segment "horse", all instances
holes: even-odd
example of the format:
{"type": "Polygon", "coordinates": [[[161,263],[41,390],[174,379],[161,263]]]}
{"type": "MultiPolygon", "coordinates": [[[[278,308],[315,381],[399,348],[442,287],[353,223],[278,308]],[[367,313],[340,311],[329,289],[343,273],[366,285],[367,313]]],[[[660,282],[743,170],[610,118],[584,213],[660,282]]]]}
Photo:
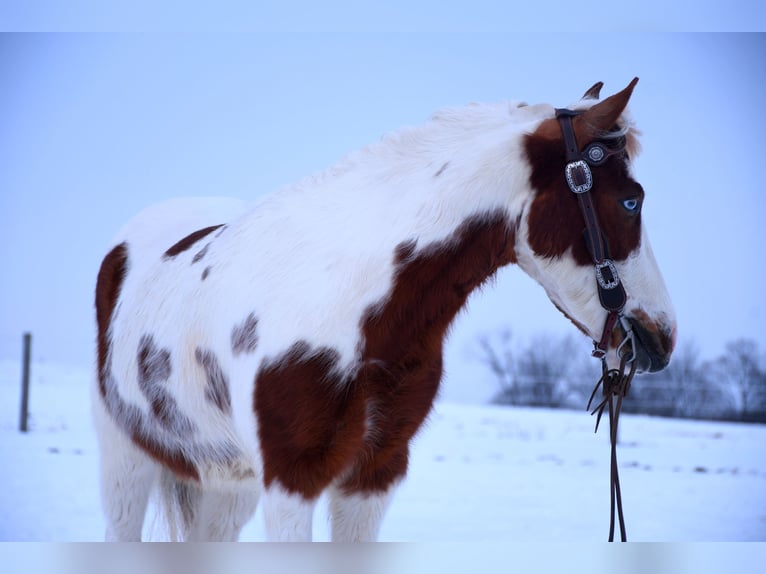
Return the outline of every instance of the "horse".
{"type": "Polygon", "coordinates": [[[583,333],[594,340],[605,365],[624,363],[625,347],[638,371],[658,371],[667,365],[677,338],[674,311],[640,216],[645,192],[633,176],[632,162],[639,150],[638,133],[626,109],[638,78],[621,91],[601,100],[599,82],[563,113],[550,105],[510,101],[443,109],[421,126],[402,129],[349,156],[331,168],[248,204],[230,198],[180,198],[147,208],[126,224],[105,253],[95,284],[96,368],[91,394],[100,452],[101,495],[108,540],[140,541],[145,515],[153,494],[173,540],[235,540],[261,501],[269,540],[311,541],[313,511],[321,494],[328,498],[332,541],[374,541],[395,490],[407,475],[410,441],[429,415],[443,375],[442,350],[451,323],[470,295],[505,265],[516,264],[543,287],[552,303],[583,333]],[[617,306],[606,303],[618,284],[623,296],[617,306]]]}

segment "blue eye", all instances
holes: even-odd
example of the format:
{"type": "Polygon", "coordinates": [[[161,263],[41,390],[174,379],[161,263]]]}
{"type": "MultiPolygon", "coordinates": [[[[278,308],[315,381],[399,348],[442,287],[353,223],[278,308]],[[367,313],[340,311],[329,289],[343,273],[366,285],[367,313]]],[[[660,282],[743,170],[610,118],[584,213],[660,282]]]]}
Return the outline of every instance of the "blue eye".
{"type": "Polygon", "coordinates": [[[636,212],[640,206],[639,200],[635,198],[630,198],[622,201],[622,204],[625,209],[630,212],[636,212]]]}

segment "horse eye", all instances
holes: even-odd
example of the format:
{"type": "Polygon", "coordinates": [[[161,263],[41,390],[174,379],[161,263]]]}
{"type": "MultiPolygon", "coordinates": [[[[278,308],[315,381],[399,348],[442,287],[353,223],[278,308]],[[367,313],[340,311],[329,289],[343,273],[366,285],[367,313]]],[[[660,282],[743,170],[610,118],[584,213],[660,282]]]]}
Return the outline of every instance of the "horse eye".
{"type": "Polygon", "coordinates": [[[622,204],[627,211],[632,212],[637,211],[640,205],[639,200],[635,198],[630,198],[622,201],[622,204]]]}

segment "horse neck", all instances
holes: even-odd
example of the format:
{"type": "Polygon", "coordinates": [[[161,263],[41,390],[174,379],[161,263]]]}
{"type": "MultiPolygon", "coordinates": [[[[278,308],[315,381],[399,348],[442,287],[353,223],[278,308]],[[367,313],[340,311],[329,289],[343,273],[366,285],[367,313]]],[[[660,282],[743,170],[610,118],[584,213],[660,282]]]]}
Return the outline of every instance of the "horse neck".
{"type": "Polygon", "coordinates": [[[293,256],[309,267],[319,262],[354,260],[377,269],[390,269],[404,245],[413,257],[425,250],[452,243],[470,227],[472,236],[483,232],[482,221],[492,221],[491,237],[498,237],[498,216],[510,227],[519,219],[530,195],[529,168],[523,154],[523,134],[532,131],[545,114],[509,112],[507,103],[502,109],[490,110],[474,122],[459,110],[450,118],[437,118],[423,127],[399,131],[385,138],[382,142],[355,153],[326,171],[306,179],[262,200],[237,223],[237,237],[244,235],[246,240],[230,246],[245,258],[252,258],[252,245],[262,246],[266,240],[279,242],[267,251],[274,260],[293,256]]]}
{"type": "Polygon", "coordinates": [[[358,216],[361,212],[365,233],[381,221],[389,222],[384,231],[399,235],[398,241],[416,238],[420,246],[453,235],[467,220],[503,210],[509,220],[514,221],[519,216],[529,194],[529,171],[523,156],[521,140],[524,130],[509,117],[506,109],[505,116],[493,122],[487,121],[477,125],[469,122],[432,122],[423,127],[397,133],[384,139],[381,143],[351,157],[338,180],[327,186],[327,190],[337,195],[358,216]]]}

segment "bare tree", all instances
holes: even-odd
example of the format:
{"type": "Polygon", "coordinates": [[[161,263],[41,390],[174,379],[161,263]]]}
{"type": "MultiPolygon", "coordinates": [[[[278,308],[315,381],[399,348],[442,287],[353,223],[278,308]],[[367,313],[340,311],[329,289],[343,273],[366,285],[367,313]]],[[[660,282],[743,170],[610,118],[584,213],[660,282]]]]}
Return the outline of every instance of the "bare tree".
{"type": "Polygon", "coordinates": [[[514,355],[511,345],[512,335],[510,329],[506,328],[501,331],[493,338],[486,334],[479,337],[478,343],[480,352],[479,361],[488,367],[498,382],[501,390],[492,402],[515,405],[519,404],[519,396],[514,355]]]}
{"type": "Polygon", "coordinates": [[[667,368],[660,372],[638,376],[631,385],[630,398],[624,405],[626,412],[630,412],[674,417],[723,418],[731,411],[730,405],[720,387],[710,376],[706,364],[702,361],[699,348],[693,340],[686,339],[678,345],[667,368]]]}
{"type": "Polygon", "coordinates": [[[547,335],[537,335],[523,350],[519,355],[517,361],[517,370],[520,381],[530,395],[529,402],[539,406],[561,406],[566,399],[567,383],[567,376],[571,371],[578,346],[571,336],[560,338],[547,335]]]}
{"type": "Polygon", "coordinates": [[[665,383],[663,402],[670,411],[671,416],[688,417],[700,412],[701,408],[711,404],[711,398],[716,398],[713,388],[706,379],[698,345],[692,340],[687,339],[675,349],[671,362],[659,378],[665,383]]]}
{"type": "MultiPolygon", "coordinates": [[[[692,340],[685,340],[678,346],[668,367],[661,372],[639,376],[633,382],[629,396],[622,407],[627,412],[690,418],[731,419],[766,422],[766,354],[760,353],[754,340],[740,339],[726,345],[724,355],[713,361],[703,362],[698,345],[692,340]]],[[[498,382],[500,390],[492,402],[500,404],[582,408],[600,374],[599,364],[587,360],[587,353],[581,351],[579,342],[572,336],[537,335],[528,344],[518,344],[508,328],[491,335],[483,335],[478,340],[478,360],[488,368],[498,382]]]]}
{"type": "Polygon", "coordinates": [[[760,353],[756,342],[751,339],[738,339],[725,345],[725,353],[710,365],[713,375],[731,394],[734,400],[736,408],[743,418],[751,418],[753,414],[766,412],[766,358],[760,353]]]}
{"type": "MultiPolygon", "coordinates": [[[[591,388],[583,389],[583,371],[581,357],[587,357],[587,353],[579,353],[579,346],[572,336],[560,337],[548,335],[537,335],[526,345],[516,345],[510,331],[506,329],[494,336],[484,335],[478,339],[480,353],[478,358],[492,373],[500,385],[500,392],[493,398],[493,402],[501,404],[545,406],[555,407],[584,405],[591,388]],[[576,404],[573,395],[580,400],[576,404]]],[[[590,375],[586,377],[592,387],[596,379],[590,375]]]]}

